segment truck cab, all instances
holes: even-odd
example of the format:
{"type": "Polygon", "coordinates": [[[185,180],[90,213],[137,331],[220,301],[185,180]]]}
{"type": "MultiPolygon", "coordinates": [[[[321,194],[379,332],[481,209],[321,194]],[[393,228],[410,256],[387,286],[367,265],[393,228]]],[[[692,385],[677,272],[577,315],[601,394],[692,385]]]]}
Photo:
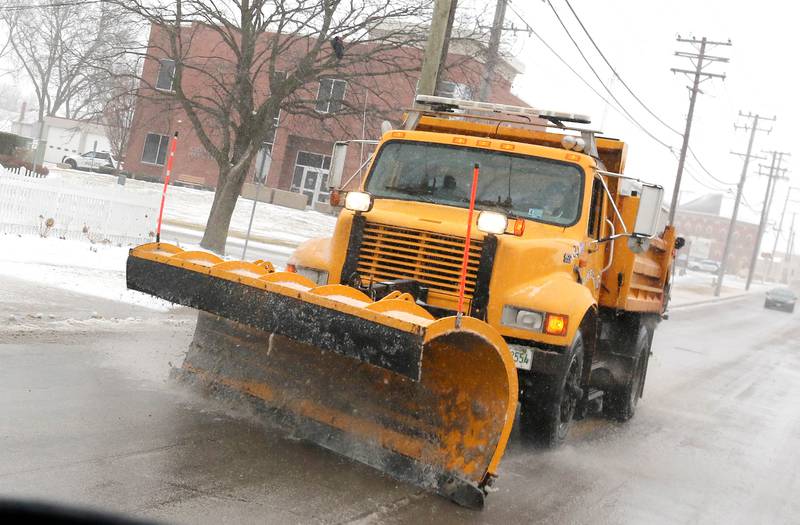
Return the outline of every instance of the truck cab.
{"type": "MultiPolygon", "coordinates": [[[[474,169],[479,171],[464,290],[465,314],[488,322],[505,338],[518,369],[521,404],[520,430],[526,438],[550,446],[563,442],[573,419],[594,405],[615,419],[630,419],[642,393],[653,332],[665,309],[675,235],[673,229],[660,224],[662,188],[623,176],[626,148],[622,141],[597,137],[595,132],[571,124],[588,124],[587,117],[483,104],[478,112],[474,102],[425,97],[429,110],[421,110],[407,129],[388,130],[381,138],[359,187],[340,193],[344,205],[331,238],[310,240],[290,257],[289,267],[320,284],[341,283],[356,287],[377,300],[394,291],[411,292],[417,303],[438,318],[456,315],[474,169]]],[[[341,173],[330,174],[333,185],[342,180],[341,173]]],[[[332,162],[335,173],[342,149],[332,162]]]]}

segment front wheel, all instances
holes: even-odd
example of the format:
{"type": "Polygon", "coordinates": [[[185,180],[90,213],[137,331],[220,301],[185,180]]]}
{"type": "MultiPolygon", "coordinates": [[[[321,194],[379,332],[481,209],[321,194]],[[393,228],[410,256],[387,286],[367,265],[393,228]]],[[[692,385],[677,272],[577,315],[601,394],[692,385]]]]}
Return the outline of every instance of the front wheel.
{"type": "Polygon", "coordinates": [[[606,416],[622,422],[630,420],[634,416],[638,402],[642,395],[649,360],[651,341],[650,334],[646,327],[641,327],[637,339],[636,347],[634,353],[634,361],[631,372],[624,385],[614,388],[606,393],[603,409],[606,416]]]}
{"type": "Polygon", "coordinates": [[[520,409],[520,433],[525,441],[547,448],[554,448],[564,443],[570,429],[577,405],[583,396],[581,382],[583,366],[584,344],[582,335],[579,331],[567,352],[569,360],[565,371],[557,377],[540,377],[524,389],[520,409]]]}
{"type": "Polygon", "coordinates": [[[75,160],[71,159],[66,159],[65,164],[66,164],[72,169],[77,169],[77,164],[75,160]]]}

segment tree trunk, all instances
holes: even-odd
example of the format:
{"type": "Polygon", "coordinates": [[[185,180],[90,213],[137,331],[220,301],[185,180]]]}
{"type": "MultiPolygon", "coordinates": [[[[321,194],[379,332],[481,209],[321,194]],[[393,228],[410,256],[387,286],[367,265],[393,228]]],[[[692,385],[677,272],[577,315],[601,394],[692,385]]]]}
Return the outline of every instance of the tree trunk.
{"type": "Polygon", "coordinates": [[[205,230],[200,246],[224,256],[227,237],[233,212],[243,185],[246,171],[241,168],[236,171],[232,170],[226,174],[220,174],[220,182],[216,190],[214,199],[205,230]]]}

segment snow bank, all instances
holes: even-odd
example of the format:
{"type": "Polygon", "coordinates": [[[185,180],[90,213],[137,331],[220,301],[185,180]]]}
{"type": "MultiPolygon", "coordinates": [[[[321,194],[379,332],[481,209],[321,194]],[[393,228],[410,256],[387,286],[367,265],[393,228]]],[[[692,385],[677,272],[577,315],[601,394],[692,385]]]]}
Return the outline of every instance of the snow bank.
{"type": "MultiPolygon", "coordinates": [[[[262,242],[293,247],[310,238],[332,235],[336,217],[312,211],[297,210],[259,202],[257,207],[251,236],[262,242]]],[[[91,191],[93,195],[104,198],[151,206],[156,210],[160,204],[162,184],[129,179],[124,186],[118,185],[115,176],[52,168],[46,181],[48,185],[68,191],[91,191]]],[[[210,191],[174,186],[169,186],[167,194],[164,213],[164,224],[203,232],[215,194],[210,191]]],[[[253,204],[252,200],[239,197],[233,214],[229,235],[235,237],[245,237],[253,204]]],[[[155,229],[155,216],[150,229],[155,229]]]]}
{"type": "Polygon", "coordinates": [[[125,279],[125,267],[128,249],[114,246],[91,244],[87,242],[47,238],[29,237],[6,234],[0,236],[0,275],[30,281],[42,286],[66,290],[94,297],[126,303],[160,311],[167,311],[173,307],[170,303],[138,292],[127,290],[125,279]]]}

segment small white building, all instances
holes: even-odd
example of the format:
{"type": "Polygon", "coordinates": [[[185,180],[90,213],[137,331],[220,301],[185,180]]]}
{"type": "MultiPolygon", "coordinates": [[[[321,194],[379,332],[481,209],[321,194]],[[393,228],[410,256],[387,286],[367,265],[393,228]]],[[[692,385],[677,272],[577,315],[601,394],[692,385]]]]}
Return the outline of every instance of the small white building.
{"type": "MultiPolygon", "coordinates": [[[[44,147],[44,162],[55,163],[60,163],[66,155],[78,155],[95,150],[101,152],[110,151],[110,145],[105,126],[94,123],[58,117],[47,116],[44,120],[44,129],[42,133],[42,140],[44,147]]],[[[38,134],[38,122],[31,122],[17,120],[12,123],[12,132],[31,138],[36,139],[38,134]]]]}

